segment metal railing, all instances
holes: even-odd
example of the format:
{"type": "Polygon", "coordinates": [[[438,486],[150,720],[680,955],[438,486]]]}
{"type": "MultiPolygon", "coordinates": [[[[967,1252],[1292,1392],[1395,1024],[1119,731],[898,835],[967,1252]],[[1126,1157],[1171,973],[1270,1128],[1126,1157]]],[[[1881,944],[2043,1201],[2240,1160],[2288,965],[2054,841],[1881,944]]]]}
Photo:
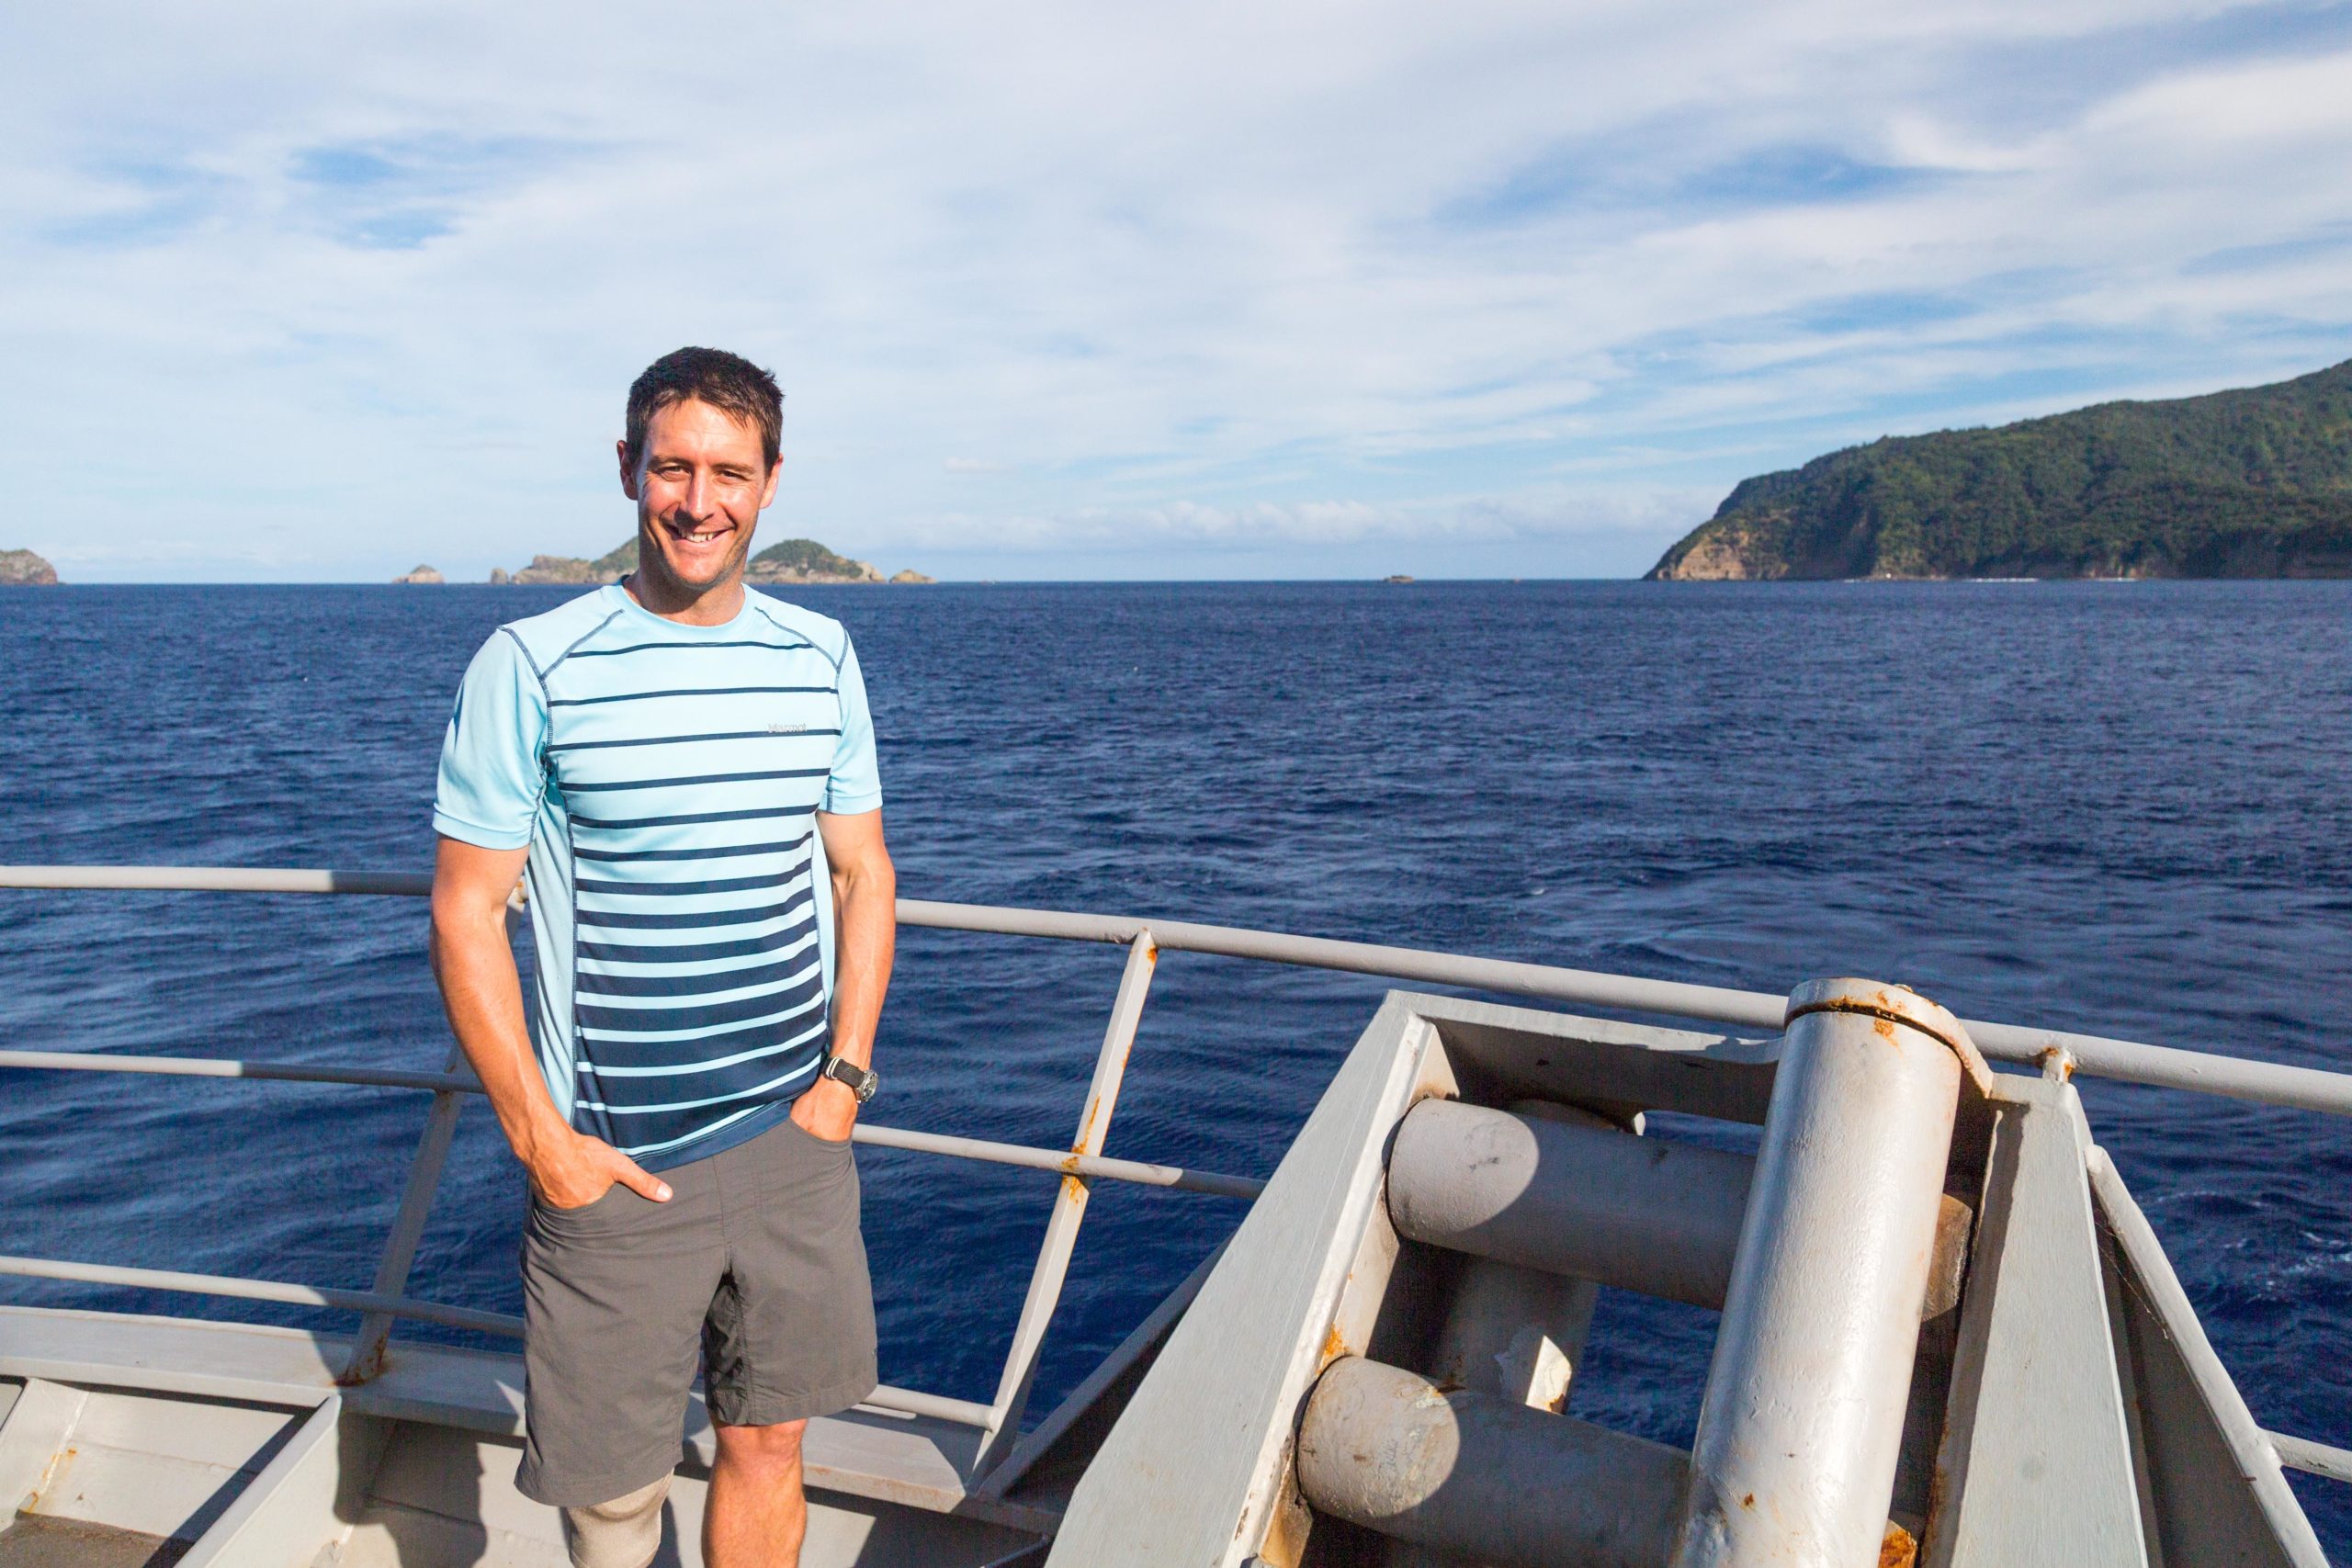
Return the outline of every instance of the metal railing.
{"type": "MultiPolygon", "coordinates": [[[[984,1434],[976,1478],[1012,1449],[1094,1180],[1112,1180],[1229,1197],[1255,1198],[1263,1181],[1101,1155],[1159,952],[1184,951],[1385,977],[1779,1032],[1784,1021],[1785,996],[1433,952],[1180,921],[901,899],[896,908],[900,925],[1122,945],[1127,959],[1073,1140],[1066,1151],[860,1123],[852,1134],[857,1143],[1054,1172],[1062,1178],[994,1398],[989,1404],[884,1386],[867,1403],[977,1427],[984,1434]]],[[[232,1059],[0,1050],[0,1067],[245,1078],[427,1090],[435,1099],[370,1292],[355,1292],[280,1281],[0,1256],[0,1274],[291,1303],[365,1314],[339,1381],[362,1382],[378,1372],[393,1320],[404,1318],[519,1337],[520,1319],[412,1298],[404,1293],[464,1096],[482,1091],[454,1052],[445,1073],[285,1066],[232,1059]]],[[[2064,1032],[1964,1020],[1984,1058],[2352,1117],[2352,1075],[2064,1032]]],[[[431,876],[409,873],[123,866],[0,866],[0,887],[422,897],[430,894],[431,876]]],[[[2284,1462],[2341,1479],[2350,1454],[2301,1438],[2278,1438],[2284,1462]]]]}

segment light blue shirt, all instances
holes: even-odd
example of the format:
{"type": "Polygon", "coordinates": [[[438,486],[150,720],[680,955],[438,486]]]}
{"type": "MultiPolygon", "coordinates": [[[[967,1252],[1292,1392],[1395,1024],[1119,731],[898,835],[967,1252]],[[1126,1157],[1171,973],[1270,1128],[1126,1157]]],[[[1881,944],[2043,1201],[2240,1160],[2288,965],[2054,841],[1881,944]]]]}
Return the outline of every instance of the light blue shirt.
{"type": "Polygon", "coordinates": [[[709,1156],[781,1121],[827,1055],[832,931],[830,888],[813,815],[876,811],[882,804],[871,721],[855,653],[839,622],[748,589],[741,612],[722,626],[690,626],[652,615],[615,585],[493,633],[467,669],[444,745],[433,823],[440,835],[488,848],[529,848],[526,872],[537,953],[537,1053],[554,1101],[576,1130],[605,1139],[655,1171],[709,1156]]]}

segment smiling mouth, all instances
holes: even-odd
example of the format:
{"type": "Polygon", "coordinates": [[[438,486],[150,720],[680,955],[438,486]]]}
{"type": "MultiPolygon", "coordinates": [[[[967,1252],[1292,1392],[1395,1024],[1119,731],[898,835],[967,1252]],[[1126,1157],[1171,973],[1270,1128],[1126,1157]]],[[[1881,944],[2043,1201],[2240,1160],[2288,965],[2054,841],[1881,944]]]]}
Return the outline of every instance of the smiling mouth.
{"type": "Polygon", "coordinates": [[[721,524],[686,525],[665,521],[662,526],[675,539],[687,545],[705,546],[715,542],[734,532],[731,525],[721,524]]]}

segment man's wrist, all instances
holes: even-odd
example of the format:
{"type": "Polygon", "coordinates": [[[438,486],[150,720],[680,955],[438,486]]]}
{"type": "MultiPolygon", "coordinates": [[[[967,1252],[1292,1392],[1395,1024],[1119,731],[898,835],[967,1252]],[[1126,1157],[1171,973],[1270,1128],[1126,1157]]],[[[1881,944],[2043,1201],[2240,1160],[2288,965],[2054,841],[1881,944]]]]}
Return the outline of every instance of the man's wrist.
{"type": "Polygon", "coordinates": [[[573,1129],[554,1116],[551,1111],[529,1119],[510,1140],[510,1145],[519,1161],[527,1168],[535,1168],[541,1159],[567,1145],[577,1136],[573,1129]]]}
{"type": "Polygon", "coordinates": [[[859,1108],[860,1102],[855,1093],[846,1085],[836,1079],[820,1077],[809,1092],[820,1097],[820,1103],[848,1108],[853,1113],[859,1108]]]}

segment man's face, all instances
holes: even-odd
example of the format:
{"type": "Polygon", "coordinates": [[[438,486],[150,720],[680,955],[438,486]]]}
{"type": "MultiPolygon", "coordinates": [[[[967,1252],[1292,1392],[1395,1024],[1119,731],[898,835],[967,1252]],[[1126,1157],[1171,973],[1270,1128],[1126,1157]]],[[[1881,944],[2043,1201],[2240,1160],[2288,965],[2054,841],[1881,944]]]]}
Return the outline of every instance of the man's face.
{"type": "Polygon", "coordinates": [[[659,409],[649,420],[642,458],[632,468],[624,444],[620,454],[623,491],[639,507],[639,570],[661,576],[675,590],[695,596],[729,581],[742,570],[759,513],[775,499],[782,465],[766,463],[756,427],[700,400],[685,400],[659,409]]]}

